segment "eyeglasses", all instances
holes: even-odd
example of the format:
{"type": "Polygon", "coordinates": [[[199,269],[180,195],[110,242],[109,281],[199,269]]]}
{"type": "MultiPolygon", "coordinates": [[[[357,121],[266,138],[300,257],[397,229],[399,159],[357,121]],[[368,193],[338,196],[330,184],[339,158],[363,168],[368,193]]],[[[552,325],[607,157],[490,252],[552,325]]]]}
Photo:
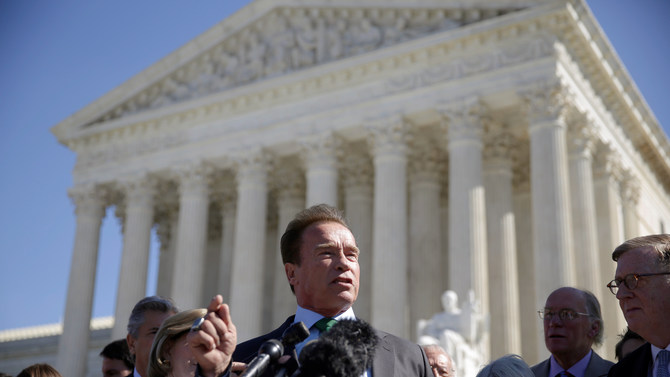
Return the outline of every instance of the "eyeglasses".
{"type": "Polygon", "coordinates": [[[623,284],[628,290],[632,290],[637,287],[638,281],[641,277],[655,276],[660,275],[670,275],[670,272],[662,272],[658,273],[634,274],[628,274],[622,279],[615,279],[608,283],[607,286],[614,295],[616,295],[620,286],[623,284]]]}
{"type": "Polygon", "coordinates": [[[590,316],[590,314],[577,312],[571,309],[562,309],[557,312],[545,309],[537,311],[540,318],[547,321],[551,321],[554,316],[557,316],[560,320],[565,321],[571,321],[575,319],[579,316],[590,316]]]}

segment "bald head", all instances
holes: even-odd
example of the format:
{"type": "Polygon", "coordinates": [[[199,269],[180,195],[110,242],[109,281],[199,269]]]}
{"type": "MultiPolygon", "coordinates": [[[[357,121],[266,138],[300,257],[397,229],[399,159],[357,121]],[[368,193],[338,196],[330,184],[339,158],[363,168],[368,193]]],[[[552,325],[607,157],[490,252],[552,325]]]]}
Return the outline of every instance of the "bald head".
{"type": "Polygon", "coordinates": [[[455,377],[456,374],[452,359],[443,348],[435,344],[431,344],[423,347],[428,359],[428,361],[435,376],[438,377],[455,377]]]}

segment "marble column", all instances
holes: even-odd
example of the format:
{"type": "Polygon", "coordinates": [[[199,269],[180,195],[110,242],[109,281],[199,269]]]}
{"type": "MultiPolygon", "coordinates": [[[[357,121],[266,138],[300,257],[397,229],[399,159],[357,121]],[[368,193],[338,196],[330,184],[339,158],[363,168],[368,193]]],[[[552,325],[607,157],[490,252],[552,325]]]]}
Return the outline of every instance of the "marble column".
{"type": "Polygon", "coordinates": [[[145,177],[125,182],[126,196],[126,220],[124,228],[123,248],[115,311],[115,320],[111,339],[119,339],[127,336],[127,319],[136,303],[146,295],[151,235],[151,231],[153,224],[155,183],[152,179],[145,177]]]}
{"type": "Polygon", "coordinates": [[[372,240],[373,228],[372,224],[373,208],[373,167],[369,155],[348,150],[343,154],[342,173],[344,189],[344,212],[348,225],[354,236],[360,251],[359,258],[360,276],[358,297],[354,306],[356,316],[370,322],[371,314],[372,288],[372,240]]]}
{"type": "Polygon", "coordinates": [[[171,290],[174,271],[176,248],[176,239],[178,231],[178,215],[179,211],[178,204],[178,197],[175,197],[173,202],[169,204],[165,203],[158,207],[160,212],[158,221],[157,234],[160,242],[158,274],[156,290],[156,294],[165,297],[173,297],[171,290]]]}
{"type": "Polygon", "coordinates": [[[630,171],[626,170],[623,173],[620,187],[623,207],[624,236],[625,240],[641,236],[640,229],[639,218],[637,212],[637,207],[640,196],[640,189],[639,180],[630,171]]]}
{"type": "Polygon", "coordinates": [[[274,182],[277,186],[277,208],[278,212],[277,221],[277,236],[275,244],[273,271],[269,274],[274,276],[273,292],[272,319],[272,324],[280,324],[290,315],[296,312],[296,301],[294,296],[291,291],[285,271],[284,265],[281,254],[280,245],[281,238],[288,224],[295,216],[299,212],[305,208],[305,184],[302,171],[295,169],[295,166],[289,166],[285,165],[278,168],[275,172],[274,182]]]}
{"type": "Polygon", "coordinates": [[[254,151],[238,159],[237,169],[237,212],[234,244],[233,251],[233,267],[230,306],[238,333],[238,341],[243,341],[257,335],[261,332],[261,325],[263,298],[264,257],[266,246],[267,194],[267,164],[265,156],[259,151],[254,151]]]}
{"type": "Polygon", "coordinates": [[[207,303],[201,301],[203,289],[203,283],[205,256],[207,241],[209,198],[209,189],[208,184],[210,169],[200,165],[185,167],[180,172],[180,197],[179,201],[180,205],[178,223],[176,245],[175,262],[171,289],[172,297],[178,306],[185,309],[190,308],[204,307],[207,303]]]}
{"type": "Polygon", "coordinates": [[[514,209],[512,180],[513,176],[513,155],[517,142],[512,134],[506,126],[488,119],[487,124],[487,133],[485,138],[483,178],[486,195],[486,229],[487,227],[490,307],[495,309],[495,313],[490,318],[491,356],[494,359],[510,353],[517,354],[521,353],[521,328],[519,302],[519,286],[517,264],[516,223],[514,209]]]}
{"type": "Polygon", "coordinates": [[[479,301],[483,313],[488,314],[489,305],[485,197],[482,173],[482,124],[481,119],[484,109],[476,98],[468,98],[450,103],[440,109],[447,119],[447,126],[449,162],[449,219],[448,223],[449,243],[449,288],[455,291],[462,302],[468,300],[470,289],[475,293],[475,299],[479,301]]]}
{"type": "Polygon", "coordinates": [[[101,222],[105,214],[104,191],[91,187],[82,187],[78,186],[70,190],[69,194],[76,206],[76,228],[63,325],[63,332],[59,340],[56,367],[63,376],[86,376],[86,370],[91,318],[101,222]]]}
{"type": "Polygon", "coordinates": [[[235,232],[236,204],[236,194],[232,192],[225,192],[221,194],[221,218],[222,216],[221,232],[222,236],[220,249],[218,275],[218,281],[217,286],[220,290],[225,302],[229,302],[230,298],[232,281],[231,280],[233,264],[233,252],[235,232]]]}
{"type": "Polygon", "coordinates": [[[335,141],[332,135],[328,134],[326,135],[316,135],[305,139],[301,141],[302,155],[306,171],[306,207],[324,203],[337,207],[337,173],[335,149],[335,141]]]}
{"type": "Polygon", "coordinates": [[[522,354],[527,362],[533,364],[541,360],[539,349],[544,347],[542,323],[536,312],[541,308],[536,306],[535,274],[532,236],[533,232],[530,178],[530,152],[528,142],[517,144],[516,162],[513,179],[514,193],[514,207],[517,249],[517,264],[518,268],[520,321],[523,325],[520,332],[522,341],[522,354]]]}
{"type": "MultiPolygon", "coordinates": [[[[617,339],[617,334],[625,329],[626,323],[619,307],[618,302],[605,285],[614,278],[616,264],[611,257],[613,250],[625,240],[624,236],[621,199],[619,187],[622,175],[621,163],[617,154],[609,145],[601,142],[597,144],[594,163],[594,190],[599,194],[595,196],[595,202],[597,222],[596,221],[600,252],[598,256],[602,280],[600,288],[603,299],[601,303],[605,330],[605,339],[617,339]]],[[[605,342],[603,356],[609,359],[614,359],[614,342],[605,342]]]]}
{"type": "Polygon", "coordinates": [[[604,298],[602,294],[603,281],[600,272],[600,265],[598,253],[599,247],[596,226],[596,213],[593,180],[592,157],[595,138],[592,126],[586,116],[573,110],[568,118],[568,142],[571,204],[572,210],[575,261],[577,278],[576,282],[578,287],[586,289],[594,293],[600,301],[604,298]]]}
{"type": "Polygon", "coordinates": [[[521,95],[525,101],[529,121],[532,207],[532,223],[540,225],[533,228],[533,245],[535,261],[536,295],[536,307],[541,308],[552,291],[560,286],[571,286],[575,284],[575,279],[571,213],[570,208],[566,135],[566,127],[564,119],[565,102],[563,88],[559,85],[537,86],[521,95]]]}
{"type": "Polygon", "coordinates": [[[372,324],[381,329],[402,337],[407,337],[409,326],[407,312],[407,249],[408,245],[407,224],[407,152],[405,123],[399,115],[371,121],[366,124],[370,134],[370,140],[375,171],[374,190],[372,289],[373,294],[371,313],[372,324]]]}
{"type": "Polygon", "coordinates": [[[410,320],[411,327],[410,339],[417,339],[416,326],[419,319],[431,318],[434,314],[443,310],[440,299],[442,293],[444,272],[443,268],[441,236],[442,232],[441,209],[440,203],[441,195],[441,176],[445,174],[444,158],[435,141],[430,134],[417,132],[412,139],[409,179],[410,184],[409,191],[409,273],[408,277],[410,320]]]}

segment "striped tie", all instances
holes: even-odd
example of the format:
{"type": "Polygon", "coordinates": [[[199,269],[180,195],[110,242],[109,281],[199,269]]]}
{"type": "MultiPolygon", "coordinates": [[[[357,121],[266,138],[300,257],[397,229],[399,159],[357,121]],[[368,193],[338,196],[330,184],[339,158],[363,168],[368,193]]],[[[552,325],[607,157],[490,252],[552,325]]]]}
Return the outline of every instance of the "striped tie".
{"type": "Polygon", "coordinates": [[[668,370],[668,366],[670,357],[670,351],[666,350],[661,350],[657,356],[657,367],[656,371],[657,373],[657,377],[670,377],[670,374],[668,370]]]}

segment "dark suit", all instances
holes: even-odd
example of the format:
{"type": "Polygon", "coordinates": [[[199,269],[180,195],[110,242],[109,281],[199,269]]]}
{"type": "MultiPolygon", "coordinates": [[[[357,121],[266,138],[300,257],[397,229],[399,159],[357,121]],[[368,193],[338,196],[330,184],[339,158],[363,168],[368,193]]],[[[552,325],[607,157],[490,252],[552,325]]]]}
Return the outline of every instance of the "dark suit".
{"type": "MultiPolygon", "coordinates": [[[[589,362],[585,371],[584,377],[602,377],[607,376],[608,372],[613,365],[613,363],[607,360],[602,359],[596,352],[592,352],[589,362]]],[[[546,360],[532,367],[531,369],[536,377],[555,377],[553,376],[549,376],[550,366],[550,359],[546,359],[546,360]]]]}
{"type": "Polygon", "coordinates": [[[652,355],[650,343],[646,343],[626,356],[611,368],[608,376],[613,377],[642,377],[651,376],[652,355]]]}
{"type": "MultiPolygon", "coordinates": [[[[379,342],[375,350],[372,371],[373,377],[410,376],[424,376],[428,377],[433,375],[426,356],[422,348],[416,344],[379,330],[375,330],[379,338],[379,342]]],[[[281,339],[283,332],[294,322],[294,316],[291,316],[278,328],[269,333],[247,341],[237,345],[236,349],[233,355],[233,361],[248,363],[252,361],[257,354],[259,348],[262,343],[269,339],[281,339]]],[[[292,350],[285,349],[285,354],[290,354],[292,350]]],[[[267,373],[263,376],[269,376],[272,374],[267,373]]]]}

